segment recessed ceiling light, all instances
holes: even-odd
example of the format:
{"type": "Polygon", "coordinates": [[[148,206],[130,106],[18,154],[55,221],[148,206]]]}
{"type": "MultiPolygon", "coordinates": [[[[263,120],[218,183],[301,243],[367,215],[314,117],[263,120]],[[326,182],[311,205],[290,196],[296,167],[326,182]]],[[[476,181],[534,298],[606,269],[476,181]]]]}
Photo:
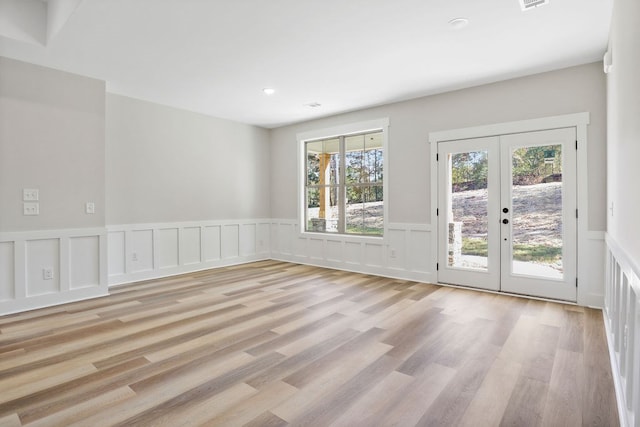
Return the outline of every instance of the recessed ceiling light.
{"type": "Polygon", "coordinates": [[[456,30],[461,29],[465,27],[469,24],[469,20],[466,18],[458,17],[460,18],[456,18],[452,19],[448,22],[451,27],[456,30]]]}
{"type": "Polygon", "coordinates": [[[304,105],[311,108],[316,108],[321,107],[321,104],[317,102],[312,102],[304,105]]]}
{"type": "Polygon", "coordinates": [[[275,89],[271,88],[263,88],[263,92],[267,95],[273,95],[275,93],[275,89]]]}

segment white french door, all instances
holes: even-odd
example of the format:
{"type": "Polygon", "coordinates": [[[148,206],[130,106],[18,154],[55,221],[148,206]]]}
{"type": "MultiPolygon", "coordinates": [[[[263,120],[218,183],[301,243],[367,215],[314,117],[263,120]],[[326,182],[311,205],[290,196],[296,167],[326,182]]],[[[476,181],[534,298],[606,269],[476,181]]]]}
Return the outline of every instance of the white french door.
{"type": "Polygon", "coordinates": [[[439,282],[570,301],[576,301],[577,231],[576,206],[576,171],[575,128],[558,129],[445,142],[438,143],[438,213],[439,240],[438,244],[439,282]]]}

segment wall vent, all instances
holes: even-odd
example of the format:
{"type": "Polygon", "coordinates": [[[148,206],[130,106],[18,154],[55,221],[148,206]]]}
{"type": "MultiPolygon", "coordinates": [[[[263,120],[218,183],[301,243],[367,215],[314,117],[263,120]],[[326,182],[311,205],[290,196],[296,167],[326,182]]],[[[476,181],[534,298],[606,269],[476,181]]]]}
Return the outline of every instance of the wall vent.
{"type": "Polygon", "coordinates": [[[530,10],[540,6],[545,5],[549,3],[549,0],[519,0],[520,5],[523,11],[530,10]]]}

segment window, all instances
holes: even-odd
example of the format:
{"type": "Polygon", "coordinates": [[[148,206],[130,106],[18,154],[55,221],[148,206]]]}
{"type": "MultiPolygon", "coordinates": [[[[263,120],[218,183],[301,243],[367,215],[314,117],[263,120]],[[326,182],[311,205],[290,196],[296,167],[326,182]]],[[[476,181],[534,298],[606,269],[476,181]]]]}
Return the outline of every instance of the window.
{"type": "Polygon", "coordinates": [[[304,166],[304,203],[303,207],[304,231],[310,232],[333,233],[356,235],[382,236],[384,231],[385,208],[384,203],[384,159],[386,140],[386,128],[382,128],[321,138],[303,140],[304,166]]]}

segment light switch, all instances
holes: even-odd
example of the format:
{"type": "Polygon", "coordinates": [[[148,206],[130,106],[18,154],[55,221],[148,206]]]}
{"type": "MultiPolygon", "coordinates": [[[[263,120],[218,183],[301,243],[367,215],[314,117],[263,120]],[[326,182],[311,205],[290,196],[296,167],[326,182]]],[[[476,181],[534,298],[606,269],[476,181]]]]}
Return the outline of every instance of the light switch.
{"type": "Polygon", "coordinates": [[[30,216],[35,215],[39,215],[39,203],[37,202],[26,202],[24,203],[23,204],[23,215],[28,215],[30,216]]]}
{"type": "Polygon", "coordinates": [[[87,202],[85,205],[85,210],[86,214],[95,214],[95,204],[92,202],[87,202]]]}
{"type": "Polygon", "coordinates": [[[39,190],[37,189],[23,189],[23,201],[38,201],[39,199],[39,190]]]}

